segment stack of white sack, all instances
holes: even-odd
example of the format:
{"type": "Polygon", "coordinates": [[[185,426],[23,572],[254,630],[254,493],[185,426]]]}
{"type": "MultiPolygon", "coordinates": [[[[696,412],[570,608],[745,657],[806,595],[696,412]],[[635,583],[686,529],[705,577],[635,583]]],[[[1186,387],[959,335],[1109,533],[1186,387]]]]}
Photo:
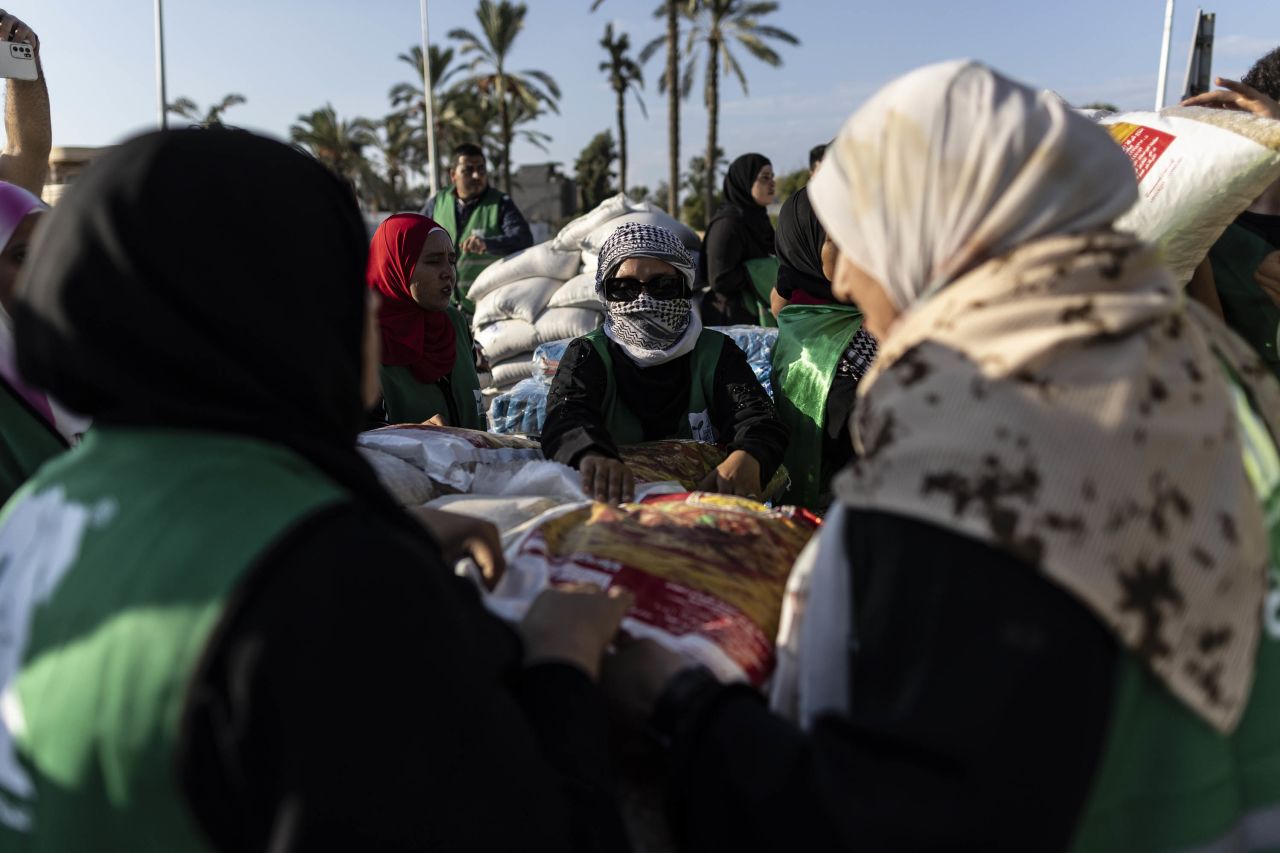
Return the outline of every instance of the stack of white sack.
{"type": "Polygon", "coordinates": [[[694,231],[647,202],[632,202],[620,193],[566,225],[553,239],[495,263],[479,275],[468,294],[477,304],[472,329],[492,368],[491,388],[505,392],[533,374],[532,351],[540,344],[579,337],[601,326],[604,308],[594,288],[599,249],[617,227],[631,221],[669,228],[695,256],[701,243],[694,231]]]}
{"type": "MultiPolygon", "coordinates": [[[[548,303],[560,287],[577,273],[580,263],[579,253],[558,251],[550,240],[496,262],[484,270],[474,282],[468,295],[477,304],[472,324],[474,335],[492,367],[492,387],[505,390],[532,374],[532,351],[543,338],[536,327],[548,312],[548,303]]],[[[588,327],[581,334],[594,328],[599,323],[593,313],[588,327]]]]}

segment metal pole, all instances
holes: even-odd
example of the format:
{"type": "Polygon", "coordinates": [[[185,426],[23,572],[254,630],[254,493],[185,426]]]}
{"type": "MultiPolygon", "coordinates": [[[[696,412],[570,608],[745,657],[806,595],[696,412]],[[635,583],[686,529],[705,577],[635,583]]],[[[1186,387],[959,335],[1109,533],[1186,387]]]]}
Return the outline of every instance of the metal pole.
{"type": "Polygon", "coordinates": [[[423,69],[425,115],[427,139],[428,175],[429,196],[434,195],[438,189],[437,158],[434,119],[434,107],[432,95],[432,82],[429,64],[429,48],[427,0],[421,0],[420,12],[422,36],[423,69]]]}
{"type": "Polygon", "coordinates": [[[1171,45],[1175,0],[1167,0],[1161,55],[1155,103],[1155,110],[1161,110],[1165,104],[1165,94],[1171,45]]]}
{"type": "Polygon", "coordinates": [[[162,0],[155,0],[155,10],[154,14],[155,26],[157,88],[159,117],[159,121],[161,129],[167,129],[167,101],[165,67],[163,21],[162,0]]]}

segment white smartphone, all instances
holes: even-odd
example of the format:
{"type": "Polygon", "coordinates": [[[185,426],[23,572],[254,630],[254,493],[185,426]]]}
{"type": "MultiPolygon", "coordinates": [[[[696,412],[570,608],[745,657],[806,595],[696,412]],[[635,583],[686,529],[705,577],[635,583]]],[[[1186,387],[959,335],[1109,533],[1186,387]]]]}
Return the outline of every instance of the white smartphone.
{"type": "Polygon", "coordinates": [[[38,72],[34,49],[30,44],[14,42],[0,42],[0,78],[9,78],[32,81],[38,79],[38,72]]]}

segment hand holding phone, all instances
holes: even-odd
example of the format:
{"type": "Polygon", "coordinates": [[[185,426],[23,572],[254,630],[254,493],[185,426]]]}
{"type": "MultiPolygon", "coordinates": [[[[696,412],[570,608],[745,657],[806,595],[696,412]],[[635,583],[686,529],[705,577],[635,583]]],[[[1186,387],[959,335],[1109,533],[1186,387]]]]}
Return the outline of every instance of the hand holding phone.
{"type": "Polygon", "coordinates": [[[0,77],[31,81],[40,78],[37,60],[39,41],[33,30],[15,16],[0,9],[0,77]]]}

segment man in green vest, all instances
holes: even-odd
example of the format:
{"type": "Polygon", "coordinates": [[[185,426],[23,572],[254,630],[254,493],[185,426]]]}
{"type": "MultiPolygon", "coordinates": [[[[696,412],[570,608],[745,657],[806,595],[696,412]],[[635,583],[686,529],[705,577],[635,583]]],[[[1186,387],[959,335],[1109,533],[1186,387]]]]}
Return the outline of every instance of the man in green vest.
{"type": "MultiPolygon", "coordinates": [[[[1224,319],[1234,330],[1248,341],[1276,375],[1280,375],[1280,261],[1280,181],[1271,186],[1227,228],[1209,253],[1214,283],[1224,319]]],[[[1258,60],[1240,82],[1216,79],[1222,89],[1189,99],[1183,103],[1241,110],[1280,121],[1280,47],[1258,60]]]]}
{"type": "Polygon", "coordinates": [[[482,270],[498,259],[532,246],[532,238],[529,226],[509,195],[489,186],[486,160],[483,150],[477,145],[464,143],[453,150],[450,175],[452,186],[429,198],[422,212],[433,219],[448,231],[459,252],[456,298],[468,317],[474,314],[474,304],[467,295],[472,283],[482,270]]]}

